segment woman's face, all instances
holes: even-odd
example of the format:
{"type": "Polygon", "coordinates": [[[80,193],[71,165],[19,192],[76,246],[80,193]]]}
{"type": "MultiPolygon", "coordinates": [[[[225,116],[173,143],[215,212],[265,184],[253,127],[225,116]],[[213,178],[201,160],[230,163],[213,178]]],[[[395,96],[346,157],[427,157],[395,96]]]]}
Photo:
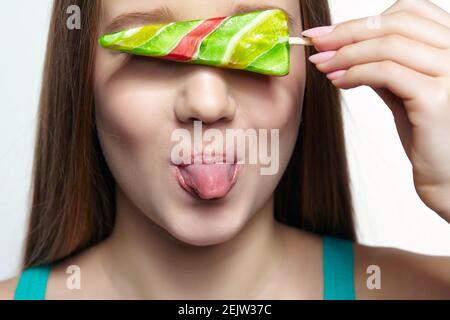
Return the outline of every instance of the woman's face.
{"type": "MultiPolygon", "coordinates": [[[[294,147],[300,121],[305,79],[305,57],[302,47],[292,47],[290,75],[283,77],[271,77],[248,72],[169,62],[146,57],[130,56],[98,47],[96,56],[95,79],[96,119],[99,137],[106,160],[115,178],[118,190],[133,207],[181,241],[196,245],[211,245],[227,241],[241,230],[253,215],[271,202],[273,193],[288,163],[294,147]],[[224,141],[223,154],[227,156],[236,153],[242,163],[217,164],[209,158],[201,164],[175,166],[172,151],[181,143],[172,136],[181,129],[189,130],[194,140],[194,121],[203,121],[203,134],[208,129],[218,129],[225,139],[226,130],[248,130],[265,135],[263,129],[268,130],[267,146],[261,138],[257,145],[258,151],[272,156],[272,164],[277,163],[276,170],[269,175],[262,174],[263,164],[258,154],[258,164],[251,164],[248,156],[252,149],[246,144],[247,156],[238,153],[236,142],[234,148],[224,141]],[[272,129],[279,129],[279,151],[270,134],[272,129]]],[[[165,13],[171,12],[175,20],[191,20],[230,15],[239,11],[253,11],[264,6],[282,9],[292,16],[295,24],[290,24],[291,36],[299,36],[302,31],[299,0],[216,0],[212,1],[196,0],[109,0],[104,2],[101,30],[104,34],[113,20],[119,16],[130,13],[145,13],[166,8],[165,13]]],[[[151,15],[144,21],[140,20],[146,15],[121,16],[120,29],[154,22],[161,22],[164,17],[159,10],[157,16],[151,15]]],[[[202,143],[189,145],[186,141],[181,144],[194,155],[204,154],[211,141],[206,139],[202,143]]]]}

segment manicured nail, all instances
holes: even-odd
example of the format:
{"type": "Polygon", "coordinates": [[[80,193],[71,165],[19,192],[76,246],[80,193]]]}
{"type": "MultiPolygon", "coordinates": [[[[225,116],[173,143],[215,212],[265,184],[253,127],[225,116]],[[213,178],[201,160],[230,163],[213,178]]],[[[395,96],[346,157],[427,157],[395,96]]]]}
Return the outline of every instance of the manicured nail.
{"type": "Polygon", "coordinates": [[[318,53],[313,55],[309,57],[309,61],[310,61],[315,64],[320,64],[325,62],[329,60],[335,56],[336,55],[336,51],[326,51],[324,52],[318,53]]]}
{"type": "Polygon", "coordinates": [[[313,28],[303,31],[302,34],[304,36],[312,38],[316,37],[320,37],[326,35],[330,33],[334,30],[335,26],[336,25],[333,25],[329,26],[325,26],[313,28]]]}
{"type": "Polygon", "coordinates": [[[335,80],[339,79],[340,78],[344,75],[345,75],[345,74],[347,70],[339,70],[337,71],[332,72],[328,74],[327,73],[327,78],[332,81],[335,80]]]}

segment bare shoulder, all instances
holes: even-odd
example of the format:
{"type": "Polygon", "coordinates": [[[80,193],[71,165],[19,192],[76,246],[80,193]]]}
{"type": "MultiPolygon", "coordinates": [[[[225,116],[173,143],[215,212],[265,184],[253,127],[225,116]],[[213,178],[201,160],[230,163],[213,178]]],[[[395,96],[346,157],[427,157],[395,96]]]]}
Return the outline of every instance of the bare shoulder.
{"type": "MultiPolygon", "coordinates": [[[[354,243],[354,274],[356,295],[356,299],[450,299],[450,256],[435,256],[420,254],[400,249],[385,247],[375,247],[354,243]]],[[[311,274],[315,284],[319,286],[322,276],[322,237],[287,226],[283,226],[284,237],[289,240],[285,242],[292,252],[293,264],[298,266],[306,259],[317,272],[311,274]]]]}
{"type": "Polygon", "coordinates": [[[86,281],[87,275],[90,274],[91,269],[95,255],[94,256],[95,247],[81,252],[76,255],[68,257],[53,265],[47,288],[47,295],[46,299],[51,300],[82,300],[87,298],[87,294],[91,291],[86,288],[92,289],[86,281]]]}
{"type": "Polygon", "coordinates": [[[434,256],[419,254],[399,249],[383,247],[374,247],[354,243],[355,263],[355,280],[356,294],[359,299],[450,299],[450,257],[442,256],[434,256]]]}
{"type": "MultiPolygon", "coordinates": [[[[78,254],[53,263],[46,287],[46,300],[65,300],[67,299],[80,300],[89,298],[94,293],[100,292],[98,282],[101,277],[102,271],[98,272],[97,252],[99,245],[87,249],[78,254]],[[80,287],[78,287],[76,282],[70,280],[75,279],[79,276],[80,280],[80,287]],[[83,270],[83,277],[80,275],[83,270]]],[[[0,300],[13,300],[20,275],[14,278],[0,282],[0,300]]]]}
{"type": "Polygon", "coordinates": [[[100,299],[106,297],[110,297],[114,292],[110,285],[108,276],[103,268],[103,264],[101,258],[101,249],[104,243],[99,243],[78,253],[78,254],[65,258],[52,266],[52,270],[48,282],[46,299],[51,300],[81,300],[100,299]]]}
{"type": "MultiPolygon", "coordinates": [[[[59,292],[66,292],[60,288],[64,287],[63,286],[65,278],[64,275],[65,270],[71,261],[73,259],[68,259],[64,261],[54,264],[52,268],[48,283],[46,297],[47,299],[49,295],[49,291],[52,292],[55,286],[59,292]]],[[[20,277],[20,275],[15,277],[4,281],[0,281],[0,300],[13,300],[15,293],[20,277]]],[[[54,295],[50,293],[50,297],[54,295]]]]}
{"type": "Polygon", "coordinates": [[[19,280],[19,276],[16,277],[8,280],[2,281],[0,281],[0,300],[13,300],[16,287],[19,280]]]}

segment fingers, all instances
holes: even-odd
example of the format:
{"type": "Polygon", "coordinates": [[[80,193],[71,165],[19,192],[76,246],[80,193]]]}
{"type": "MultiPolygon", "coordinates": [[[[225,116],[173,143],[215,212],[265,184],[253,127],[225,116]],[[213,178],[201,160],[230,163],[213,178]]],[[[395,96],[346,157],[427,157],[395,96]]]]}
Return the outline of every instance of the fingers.
{"type": "Polygon", "coordinates": [[[450,61],[448,51],[435,48],[396,34],[387,36],[363,41],[343,47],[333,54],[333,52],[327,52],[309,57],[313,63],[317,63],[317,68],[324,73],[329,73],[336,70],[347,69],[357,64],[366,64],[372,62],[379,62],[385,60],[390,60],[416,71],[427,74],[431,76],[440,76],[450,74],[450,61]],[[323,58],[331,58],[324,62],[323,58]]]}
{"type": "Polygon", "coordinates": [[[375,89],[375,91],[386,104],[392,112],[397,130],[402,144],[408,156],[411,154],[410,146],[411,138],[411,130],[410,121],[407,113],[405,109],[401,103],[399,103],[399,98],[387,89],[375,89]]]}
{"type": "Polygon", "coordinates": [[[315,63],[320,71],[324,72],[337,88],[348,89],[364,85],[370,86],[378,92],[389,92],[404,101],[400,104],[392,101],[391,105],[403,105],[408,113],[411,109],[420,106],[432,107],[429,101],[433,104],[444,105],[448,104],[450,91],[448,80],[450,73],[450,14],[426,0],[405,0],[399,1],[376,20],[361,19],[345,22],[335,26],[318,28],[306,31],[306,36],[311,36],[316,47],[322,53],[310,57],[311,62],[315,63]],[[409,103],[412,101],[420,103],[409,103]]]}
{"type": "MultiPolygon", "coordinates": [[[[374,21],[367,18],[353,20],[336,25],[334,29],[328,34],[318,37],[313,37],[314,44],[319,51],[328,51],[335,50],[343,46],[369,39],[383,37],[392,34],[398,34],[403,36],[429,45],[437,48],[446,49],[450,49],[450,29],[443,25],[428,19],[405,12],[394,12],[394,13],[373,18],[378,20],[374,21]]],[[[302,34],[308,36],[308,30],[302,34]]]]}
{"type": "Polygon", "coordinates": [[[406,100],[411,100],[417,98],[419,89],[424,96],[429,96],[432,92],[431,84],[433,78],[415,71],[391,61],[387,60],[385,61],[356,65],[345,71],[340,71],[329,74],[328,77],[336,87],[343,89],[349,89],[364,85],[377,89],[383,88],[387,89],[400,98],[406,100]]]}
{"type": "Polygon", "coordinates": [[[419,0],[399,0],[392,6],[386,10],[383,14],[391,14],[395,12],[404,11],[408,12],[415,15],[431,20],[450,28],[450,14],[438,6],[429,1],[419,0]]]}

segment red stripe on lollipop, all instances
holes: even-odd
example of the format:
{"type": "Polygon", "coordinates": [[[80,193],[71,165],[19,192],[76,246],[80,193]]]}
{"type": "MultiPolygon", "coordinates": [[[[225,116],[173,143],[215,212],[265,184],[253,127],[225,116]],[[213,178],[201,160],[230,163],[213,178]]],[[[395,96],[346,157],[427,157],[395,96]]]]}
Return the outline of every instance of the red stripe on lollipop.
{"type": "Polygon", "coordinates": [[[194,56],[197,51],[199,46],[206,36],[207,36],[219,26],[227,17],[220,17],[206,20],[193,30],[184,37],[182,39],[178,45],[167,55],[163,58],[165,59],[177,61],[184,62],[192,60],[194,56]]]}

